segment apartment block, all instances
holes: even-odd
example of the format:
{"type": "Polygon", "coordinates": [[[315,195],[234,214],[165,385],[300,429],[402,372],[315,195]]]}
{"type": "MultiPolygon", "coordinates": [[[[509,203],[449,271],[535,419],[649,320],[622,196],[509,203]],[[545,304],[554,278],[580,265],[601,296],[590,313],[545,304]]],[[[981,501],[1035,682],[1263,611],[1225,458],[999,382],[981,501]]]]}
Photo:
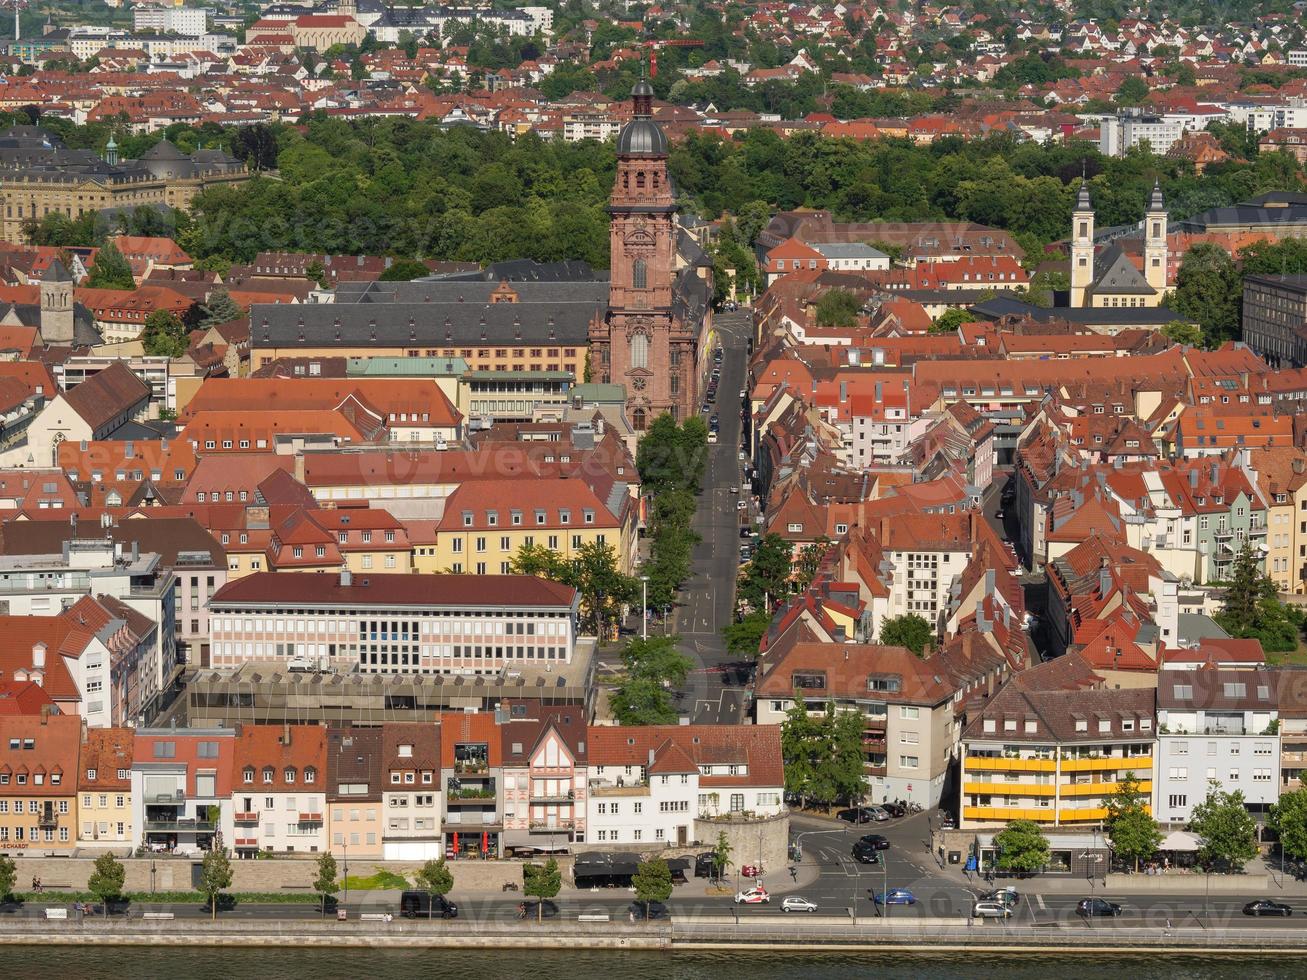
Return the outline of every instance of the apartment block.
{"type": "Polygon", "coordinates": [[[1049,827],[1081,827],[1102,822],[1107,814],[1105,802],[1131,774],[1139,781],[1139,789],[1152,804],[1155,740],[1154,691],[1146,689],[1098,690],[1026,690],[1019,677],[1010,681],[968,724],[962,738],[960,827],[986,827],[1024,818],[1049,827]]]}
{"type": "Polygon", "coordinates": [[[237,857],[254,858],[260,853],[317,853],[327,849],[326,762],[326,729],[319,725],[242,725],[235,739],[232,795],[229,802],[234,833],[232,844],[237,857]]]}

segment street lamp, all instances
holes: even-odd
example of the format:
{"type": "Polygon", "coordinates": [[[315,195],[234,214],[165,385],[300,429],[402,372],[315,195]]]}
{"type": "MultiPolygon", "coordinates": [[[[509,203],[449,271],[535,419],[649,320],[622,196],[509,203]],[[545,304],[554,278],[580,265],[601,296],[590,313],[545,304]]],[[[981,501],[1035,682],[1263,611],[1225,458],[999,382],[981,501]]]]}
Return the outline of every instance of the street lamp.
{"type": "Polygon", "coordinates": [[[642,605],[641,614],[642,618],[641,629],[641,636],[642,640],[647,640],[647,584],[649,579],[648,575],[641,575],[640,580],[642,584],[642,605]]]}
{"type": "Polygon", "coordinates": [[[346,903],[348,888],[348,860],[347,837],[342,834],[343,868],[342,893],[342,904],[346,903]]]}

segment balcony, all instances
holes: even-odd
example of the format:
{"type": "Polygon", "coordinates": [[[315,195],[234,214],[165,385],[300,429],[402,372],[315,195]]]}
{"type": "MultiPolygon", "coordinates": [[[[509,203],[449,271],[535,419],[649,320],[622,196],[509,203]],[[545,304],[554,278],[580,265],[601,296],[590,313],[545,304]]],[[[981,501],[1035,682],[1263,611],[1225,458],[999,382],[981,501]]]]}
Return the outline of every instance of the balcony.
{"type": "Polygon", "coordinates": [[[572,802],[575,797],[574,790],[570,789],[562,792],[552,793],[541,791],[532,791],[530,795],[530,800],[534,803],[540,803],[544,804],[555,803],[563,803],[572,802]]]}
{"type": "Polygon", "coordinates": [[[1062,759],[1061,770],[1071,772],[1082,771],[1109,770],[1129,770],[1139,772],[1151,772],[1153,765],[1153,756],[1137,756],[1135,757],[1107,757],[1076,759],[1062,759]]]}
{"type": "Polygon", "coordinates": [[[649,791],[648,785],[636,776],[622,778],[615,784],[604,781],[591,781],[589,785],[589,793],[590,797],[635,796],[643,796],[648,795],[649,791]]]}
{"type": "Polygon", "coordinates": [[[1228,540],[1232,539],[1234,535],[1234,531],[1232,528],[1222,527],[1217,527],[1213,533],[1214,538],[1218,541],[1228,540]]]}
{"type": "Polygon", "coordinates": [[[969,820],[1001,822],[1024,819],[1042,823],[1052,823],[1056,812],[1053,807],[1040,808],[997,806],[963,806],[963,819],[969,820]]]}
{"type": "Polygon", "coordinates": [[[243,811],[234,814],[234,820],[236,824],[258,824],[260,817],[260,811],[243,811]]]}
{"type": "Polygon", "coordinates": [[[233,839],[235,848],[258,848],[258,838],[245,838],[237,837],[233,839]]]}
{"type": "Polygon", "coordinates": [[[58,824],[58,815],[52,811],[41,812],[38,818],[38,826],[42,829],[54,829],[58,824]]]}
{"type": "Polygon", "coordinates": [[[572,819],[555,819],[553,820],[531,820],[529,826],[530,832],[540,832],[569,831],[574,829],[576,821],[572,819]]]}
{"type": "Polygon", "coordinates": [[[867,776],[878,776],[882,777],[887,775],[887,766],[883,763],[878,764],[866,764],[864,767],[864,774],[867,776]]]}
{"type": "Polygon", "coordinates": [[[487,774],[489,771],[488,761],[484,759],[462,759],[455,761],[454,770],[456,773],[473,775],[478,774],[487,774]]]}
{"type": "Polygon", "coordinates": [[[475,802],[495,799],[497,790],[495,779],[478,780],[470,784],[465,784],[455,779],[449,779],[446,785],[446,798],[451,804],[459,802],[475,802]]]}
{"type": "Polygon", "coordinates": [[[323,823],[323,814],[320,812],[300,812],[298,815],[298,824],[319,824],[323,823]]]}
{"type": "Polygon", "coordinates": [[[1004,771],[1011,772],[1053,772],[1057,766],[1053,759],[1042,759],[1009,757],[967,756],[965,760],[965,769],[970,770],[1004,771]]]}
{"type": "Polygon", "coordinates": [[[150,794],[146,794],[145,799],[145,805],[161,805],[165,806],[172,805],[184,804],[186,800],[185,789],[178,789],[171,792],[166,792],[150,794]]]}
{"type": "MultiPolygon", "coordinates": [[[[1058,817],[1061,824],[1080,822],[1099,822],[1105,820],[1108,815],[1108,810],[1104,807],[1097,807],[1072,809],[1063,807],[1059,812],[1058,817]]],[[[1148,809],[1147,804],[1144,809],[1148,809]]]]}
{"type": "MultiPolygon", "coordinates": [[[[1059,789],[1060,795],[1064,797],[1085,796],[1109,796],[1118,791],[1122,783],[1114,782],[1064,783],[1059,789]]],[[[1152,780],[1140,780],[1137,785],[1138,791],[1146,794],[1152,792],[1152,780]]]]}
{"type": "Polygon", "coordinates": [[[1007,796],[1014,795],[1018,796],[1049,797],[1054,796],[1055,786],[1051,783],[974,782],[966,782],[963,786],[963,792],[967,794],[996,795],[1007,796]]]}
{"type": "Polygon", "coordinates": [[[186,820],[146,820],[144,830],[148,833],[212,833],[216,831],[217,823],[210,821],[186,820]]]}

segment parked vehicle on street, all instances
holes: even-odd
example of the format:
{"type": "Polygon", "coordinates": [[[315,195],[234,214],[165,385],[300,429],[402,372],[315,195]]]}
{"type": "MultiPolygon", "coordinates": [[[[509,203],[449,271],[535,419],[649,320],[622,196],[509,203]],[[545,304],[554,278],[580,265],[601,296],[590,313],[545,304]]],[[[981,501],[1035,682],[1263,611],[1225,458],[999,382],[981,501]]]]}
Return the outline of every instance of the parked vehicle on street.
{"type": "Polygon", "coordinates": [[[973,918],[996,918],[1005,919],[1011,917],[1013,913],[1012,909],[1002,902],[986,900],[981,900],[974,903],[972,913],[973,918]]]}
{"type": "Polygon", "coordinates": [[[400,902],[400,914],[408,918],[427,917],[438,917],[444,919],[452,919],[458,917],[458,905],[441,895],[433,895],[424,891],[411,890],[402,892],[400,902]]]}
{"type": "Polygon", "coordinates": [[[1286,904],[1269,899],[1262,899],[1249,902],[1243,906],[1243,914],[1251,916],[1275,916],[1288,917],[1292,915],[1292,907],[1286,904]]]}
{"type": "Polygon", "coordinates": [[[800,896],[788,896],[782,901],[781,906],[782,910],[786,912],[814,912],[818,910],[818,904],[800,896]]]}
{"type": "Polygon", "coordinates": [[[838,811],[836,815],[838,819],[851,823],[857,824],[873,822],[875,818],[870,808],[866,807],[853,807],[838,811]]]}
{"type": "Polygon", "coordinates": [[[896,802],[891,802],[887,801],[879,806],[888,813],[893,818],[899,818],[904,816],[907,812],[906,807],[896,802]]]}
{"type": "Polygon", "coordinates": [[[1077,905],[1077,914],[1087,917],[1118,917],[1123,913],[1120,905],[1101,898],[1087,898],[1080,901],[1077,905]]]}
{"type": "Polygon", "coordinates": [[[734,900],[736,904],[762,904],[770,902],[770,896],[762,886],[758,886],[738,892],[735,896],[734,900]]]}

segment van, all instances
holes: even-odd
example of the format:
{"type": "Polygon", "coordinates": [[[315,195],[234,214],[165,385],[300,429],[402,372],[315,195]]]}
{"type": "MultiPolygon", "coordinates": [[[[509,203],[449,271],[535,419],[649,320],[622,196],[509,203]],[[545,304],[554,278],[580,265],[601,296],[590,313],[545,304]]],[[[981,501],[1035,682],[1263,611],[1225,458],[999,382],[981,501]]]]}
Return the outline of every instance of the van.
{"type": "Polygon", "coordinates": [[[458,917],[458,906],[444,896],[438,895],[433,896],[424,891],[403,891],[400,902],[400,913],[407,918],[428,917],[438,917],[444,919],[452,919],[458,917]]]}

